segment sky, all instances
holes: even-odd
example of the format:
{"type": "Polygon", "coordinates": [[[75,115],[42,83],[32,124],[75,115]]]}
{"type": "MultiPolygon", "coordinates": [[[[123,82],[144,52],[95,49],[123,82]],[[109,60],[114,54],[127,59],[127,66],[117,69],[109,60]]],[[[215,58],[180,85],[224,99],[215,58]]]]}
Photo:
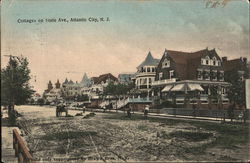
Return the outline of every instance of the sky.
{"type": "Polygon", "coordinates": [[[49,79],[54,84],[58,78],[61,83],[67,78],[79,82],[85,72],[89,77],[98,76],[105,73],[111,73],[117,77],[119,73],[136,72],[136,68],[145,58],[150,50],[154,57],[160,59],[165,49],[190,52],[201,50],[206,48],[213,49],[214,47],[220,57],[226,56],[230,59],[242,57],[247,57],[250,61],[249,50],[249,4],[244,0],[230,0],[225,7],[219,6],[215,8],[206,8],[206,0],[104,0],[106,1],[97,0],[3,0],[1,7],[1,67],[7,66],[8,58],[3,55],[10,55],[23,56],[28,58],[32,76],[31,84],[37,92],[41,93],[46,89],[49,79]],[[53,18],[57,20],[61,18],[69,20],[72,18],[86,18],[87,22],[47,22],[39,23],[38,19],[51,19],[53,18]],[[91,22],[87,20],[90,18],[101,18],[110,19],[104,22],[91,22]],[[38,21],[35,23],[18,23],[18,20],[31,19],[38,21]]]}

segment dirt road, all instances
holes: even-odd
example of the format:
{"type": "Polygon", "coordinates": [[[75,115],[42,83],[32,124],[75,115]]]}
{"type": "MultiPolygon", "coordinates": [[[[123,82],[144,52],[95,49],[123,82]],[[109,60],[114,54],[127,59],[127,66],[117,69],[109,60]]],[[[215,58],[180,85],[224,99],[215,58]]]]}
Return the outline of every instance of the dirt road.
{"type": "MultiPolygon", "coordinates": [[[[24,116],[18,119],[19,124],[33,156],[36,160],[59,161],[95,160],[107,162],[144,161],[183,161],[187,160],[192,161],[220,161],[245,160],[250,158],[247,153],[250,149],[241,144],[234,149],[227,149],[226,153],[224,148],[209,146],[216,142],[221,136],[220,130],[214,130],[207,127],[186,122],[163,120],[145,119],[140,115],[132,116],[132,119],[126,118],[124,114],[118,113],[96,113],[94,117],[84,118],[81,116],[74,116],[81,111],[68,111],[74,117],[55,117],[55,108],[34,106],[18,106],[17,111],[24,116]],[[234,154],[227,155],[231,152],[234,154]]],[[[86,111],[85,115],[90,113],[86,111]]]]}

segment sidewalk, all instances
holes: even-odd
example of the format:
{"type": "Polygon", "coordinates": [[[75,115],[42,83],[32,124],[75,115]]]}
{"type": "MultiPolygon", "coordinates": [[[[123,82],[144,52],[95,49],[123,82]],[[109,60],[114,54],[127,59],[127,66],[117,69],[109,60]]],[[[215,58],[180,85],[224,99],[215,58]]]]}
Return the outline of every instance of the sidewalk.
{"type": "MultiPolygon", "coordinates": [[[[201,117],[195,116],[197,117],[192,116],[176,115],[168,114],[152,113],[148,113],[148,116],[151,117],[167,118],[172,119],[190,120],[197,121],[203,121],[212,122],[221,123],[223,119],[218,117],[219,118],[207,117],[201,117]]],[[[95,113],[95,111],[99,112],[103,112],[103,109],[92,109],[95,113]]],[[[142,115],[145,113],[136,111],[135,110],[134,114],[138,114],[142,115]]],[[[106,110],[106,113],[111,112],[115,112],[113,113],[117,112],[116,110],[106,110]]],[[[230,119],[225,119],[225,122],[229,122],[232,120],[230,119]]],[[[124,113],[124,111],[120,110],[118,110],[118,114],[119,113],[124,113]]],[[[240,122],[239,120],[235,120],[234,118],[233,122],[240,122]]],[[[250,123],[250,120],[247,120],[246,123],[250,123]]],[[[88,110],[91,110],[89,107],[88,110]]],[[[132,113],[133,115],[133,110],[132,113]]]]}
{"type": "Polygon", "coordinates": [[[15,157],[15,152],[13,148],[13,129],[17,129],[19,132],[20,134],[20,131],[18,127],[13,127],[9,125],[7,112],[4,112],[2,117],[1,120],[1,127],[2,131],[1,142],[2,142],[1,147],[1,161],[5,163],[17,163],[18,161],[17,157],[15,157]]]}

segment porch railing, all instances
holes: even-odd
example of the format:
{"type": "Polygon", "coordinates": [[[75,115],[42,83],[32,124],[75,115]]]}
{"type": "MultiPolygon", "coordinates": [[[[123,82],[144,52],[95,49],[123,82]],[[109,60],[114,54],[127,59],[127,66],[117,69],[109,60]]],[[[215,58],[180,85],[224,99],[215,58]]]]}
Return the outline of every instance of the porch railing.
{"type": "Polygon", "coordinates": [[[18,163],[36,163],[33,160],[33,159],[27,148],[24,143],[24,142],[16,129],[13,129],[13,147],[15,151],[15,156],[18,157],[18,163]]]}

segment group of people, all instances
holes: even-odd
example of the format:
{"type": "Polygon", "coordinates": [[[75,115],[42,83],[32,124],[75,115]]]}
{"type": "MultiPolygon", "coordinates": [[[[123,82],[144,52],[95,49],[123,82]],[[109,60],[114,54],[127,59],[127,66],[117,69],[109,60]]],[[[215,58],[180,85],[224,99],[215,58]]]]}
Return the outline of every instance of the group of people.
{"type": "MultiPolygon", "coordinates": [[[[144,112],[144,117],[147,118],[149,111],[149,105],[145,105],[144,112]]],[[[131,113],[132,109],[130,106],[127,110],[127,117],[130,118],[131,118],[131,113]]]]}

